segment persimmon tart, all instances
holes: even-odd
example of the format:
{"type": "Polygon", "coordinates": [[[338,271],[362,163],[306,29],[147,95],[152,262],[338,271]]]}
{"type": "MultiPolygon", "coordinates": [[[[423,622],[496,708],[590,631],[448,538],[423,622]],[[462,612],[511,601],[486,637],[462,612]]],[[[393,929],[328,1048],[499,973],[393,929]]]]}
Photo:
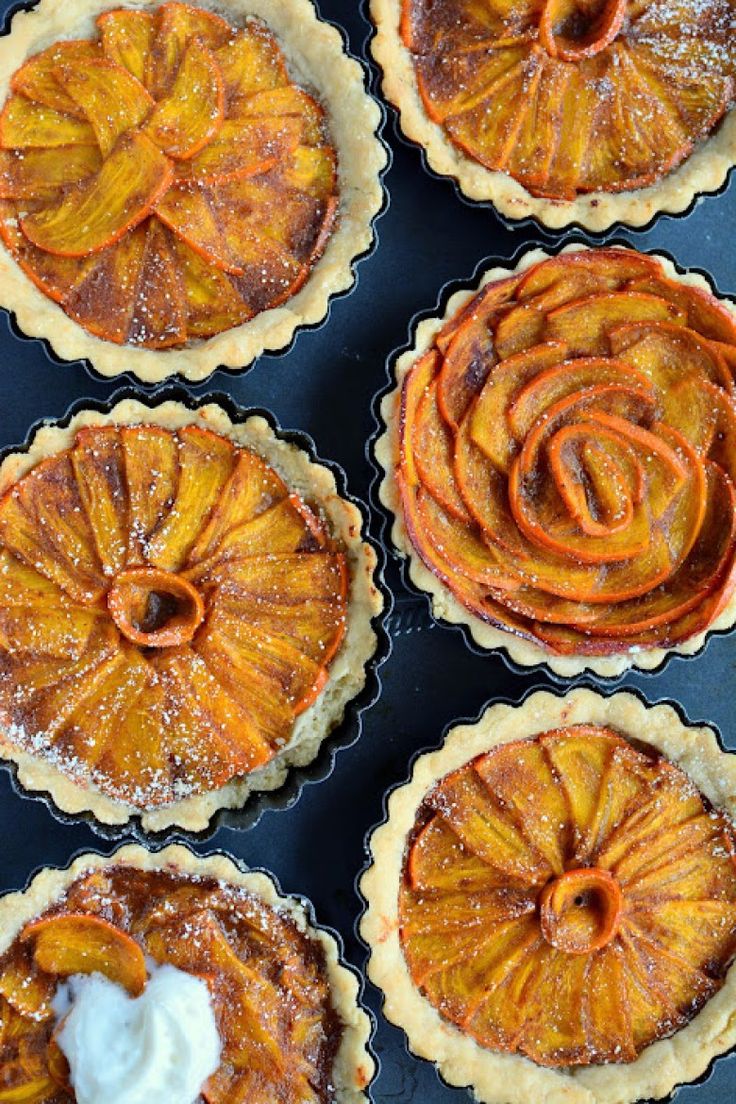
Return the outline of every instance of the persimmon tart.
{"type": "Polygon", "coordinates": [[[278,1099],[285,1104],[360,1104],[375,1067],[367,1048],[371,1023],[358,1003],[358,979],[342,964],[333,935],[315,926],[306,902],[283,896],[269,875],[241,869],[223,855],[202,858],[177,845],[153,854],[137,846],[126,846],[110,856],[83,854],[66,870],[43,869],[22,893],[7,894],[0,902],[0,1076],[4,1100],[34,1104],[71,1104],[78,1099],[103,1104],[146,1096],[160,1104],[201,1101],[205,1104],[259,1104],[278,1099]],[[200,1056],[209,1030],[215,1034],[216,1048],[206,1079],[186,1095],[187,1075],[200,1056]],[[113,1019],[122,1006],[123,1022],[113,1019]],[[193,1002],[199,1019],[192,1024],[193,1002]],[[165,978],[167,994],[158,996],[165,978]]]}
{"type": "Polygon", "coordinates": [[[65,812],[91,811],[101,822],[122,823],[135,815],[152,831],[176,824],[195,830],[205,827],[216,808],[241,806],[251,791],[272,789],[283,782],[289,766],[309,763],[365,682],[365,670],[377,644],[371,621],[383,604],[373,582],[375,552],[361,540],[359,509],[338,495],[333,474],[277,435],[261,416],[234,423],[220,406],[208,405],[192,411],[173,401],[152,409],[127,399],[107,414],[81,412],[65,427],[41,428],[27,452],[10,455],[0,469],[0,754],[16,765],[24,789],[47,791],[65,812]]]}
{"type": "Polygon", "coordinates": [[[667,260],[620,248],[588,250],[573,247],[549,259],[540,250],[526,254],[513,273],[497,268],[486,273],[478,289],[451,297],[445,317],[420,323],[413,348],[396,361],[397,388],[382,403],[387,432],[378,442],[377,456],[387,473],[380,494],[397,518],[393,536],[398,549],[409,556],[411,579],[432,596],[437,616],[467,625],[481,647],[504,647],[518,664],[545,663],[565,677],[587,668],[609,677],[632,665],[653,669],[673,650],[691,654],[702,646],[707,629],[731,626],[736,618],[736,399],[736,307],[714,297],[702,276],[678,274],[667,260]]]}
{"type": "Polygon", "coordinates": [[[47,338],[61,358],[87,358],[105,376],[129,371],[150,382],[178,372],[195,381],[219,366],[246,367],[262,350],[284,348],[298,326],[323,320],[330,295],[351,286],[353,262],[372,242],[371,223],[383,200],[379,174],[386,156],[375,133],[380,111],[364,90],[362,67],[345,54],[339,31],[319,20],[310,0],[225,0],[219,12],[174,0],[115,9],[93,0],[44,0],[31,12],[17,12],[0,47],[0,196],[0,280],[3,305],[14,312],[24,333],[47,338]]]}
{"type": "Polygon", "coordinates": [[[597,232],[619,222],[641,227],[659,212],[683,212],[697,195],[719,189],[736,161],[736,45],[733,34],[736,6],[732,0],[683,0],[675,5],[654,0],[552,0],[506,4],[489,0],[370,0],[377,31],[372,50],[383,71],[383,91],[399,110],[404,133],[424,147],[431,169],[454,178],[469,199],[492,201],[501,214],[514,218],[533,216],[554,230],[574,222],[597,232]]]}
{"type": "Polygon", "coordinates": [[[736,869],[734,828],[736,764],[709,727],[687,727],[670,705],[648,706],[629,692],[607,697],[579,688],[561,698],[545,691],[533,693],[518,707],[494,705],[476,723],[452,728],[440,750],[418,758],[410,781],[391,793],[386,822],[374,832],[370,846],[372,861],[360,884],[368,906],[360,929],[371,950],[369,976],[385,992],[385,1016],[405,1030],[413,1053],[434,1060],[451,1085],[469,1085],[484,1104],[553,1104],[621,1104],[667,1096],[677,1084],[692,1081],[736,1041],[736,869]]]}

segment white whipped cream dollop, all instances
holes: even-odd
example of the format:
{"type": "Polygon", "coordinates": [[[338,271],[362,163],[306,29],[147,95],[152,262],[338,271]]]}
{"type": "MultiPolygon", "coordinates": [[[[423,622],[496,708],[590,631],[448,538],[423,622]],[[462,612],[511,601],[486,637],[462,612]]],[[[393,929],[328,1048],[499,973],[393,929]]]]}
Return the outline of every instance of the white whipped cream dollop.
{"type": "Polygon", "coordinates": [[[57,1041],[70,1066],[72,1087],[78,1104],[195,1104],[206,1081],[219,1066],[221,1045],[210,994],[205,982],[170,965],[154,967],[142,996],[132,999],[123,988],[99,974],[76,975],[60,986],[55,1003],[57,1014],[64,1017],[57,1041]]]}

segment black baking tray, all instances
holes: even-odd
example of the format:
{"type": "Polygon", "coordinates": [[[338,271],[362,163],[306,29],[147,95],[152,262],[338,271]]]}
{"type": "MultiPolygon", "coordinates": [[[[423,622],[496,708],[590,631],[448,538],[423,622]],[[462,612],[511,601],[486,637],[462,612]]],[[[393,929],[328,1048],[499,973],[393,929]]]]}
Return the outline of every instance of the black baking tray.
{"type": "MultiPolygon", "coordinates": [[[[450,280],[470,280],[480,260],[490,255],[510,259],[523,244],[550,244],[532,225],[511,229],[486,208],[461,204],[450,181],[432,178],[423,170],[420,152],[395,138],[391,121],[385,131],[395,159],[386,180],[391,196],[390,207],[378,224],[379,248],[360,265],[358,287],[333,303],[328,325],[300,334],[287,355],[263,357],[245,377],[221,372],[189,391],[198,398],[212,390],[228,393],[240,406],[270,409],[284,428],[307,431],[321,456],[336,461],[347,471],[350,493],[367,500],[372,472],[364,447],[373,429],[372,398],[385,383],[385,358],[405,343],[411,317],[434,306],[441,288],[450,280]]],[[[361,739],[338,755],[331,776],[303,790],[297,803],[287,811],[268,810],[250,831],[224,827],[196,850],[223,849],[243,861],[275,872],[286,892],[305,894],[313,902],[318,920],[341,932],[348,961],[361,968],[366,954],[353,932],[360,905],[353,882],[364,862],[364,833],[381,819],[385,791],[406,777],[410,760],[416,750],[437,744],[444,728],[458,718],[477,715],[486,702],[503,697],[517,702],[532,685],[555,685],[541,672],[514,674],[500,657],[473,654],[459,633],[431,624],[424,600],[405,589],[395,560],[389,555],[387,578],[396,600],[389,622],[394,651],[381,669],[382,696],[365,714],[361,739]]],[[[0,447],[23,442],[29,427],[43,417],[61,418],[73,401],[109,398],[116,385],[91,378],[83,365],[53,363],[41,342],[16,338],[6,317],[0,314],[0,447]]],[[[38,865],[64,865],[79,848],[111,850],[85,823],[59,824],[42,802],[17,796],[6,773],[0,772],[0,889],[20,888],[38,865]]],[[[702,199],[686,217],[663,217],[643,232],[615,232],[642,248],[667,250],[683,265],[710,272],[721,292],[736,294],[736,185],[733,179],[721,195],[702,199]]],[[[669,698],[679,702],[691,722],[710,721],[719,727],[725,746],[736,750],[736,712],[733,707],[736,635],[713,637],[702,654],[690,660],[675,658],[657,676],[627,675],[622,684],[638,686],[650,701],[669,698]]],[[[469,1094],[443,1086],[430,1065],[407,1054],[401,1032],[380,1019],[380,996],[369,984],[365,996],[380,1020],[375,1044],[383,1067],[372,1089],[375,1104],[464,1104],[469,1094]]],[[[736,1095],[736,1058],[722,1057],[703,1083],[677,1091],[677,1104],[721,1104],[736,1095]]],[[[356,0],[321,0],[322,14],[344,27],[354,54],[363,51],[368,26],[356,0]]],[[[373,517],[373,536],[381,534],[380,521],[373,517]]]]}

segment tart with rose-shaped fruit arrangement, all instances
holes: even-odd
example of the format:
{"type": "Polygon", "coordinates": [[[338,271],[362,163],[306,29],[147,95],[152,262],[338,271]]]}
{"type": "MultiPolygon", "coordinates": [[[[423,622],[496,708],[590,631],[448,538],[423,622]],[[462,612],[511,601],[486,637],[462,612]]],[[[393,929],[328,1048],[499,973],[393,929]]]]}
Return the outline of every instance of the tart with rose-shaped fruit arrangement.
{"type": "Polygon", "coordinates": [[[477,289],[452,296],[444,316],[419,323],[412,348],[396,360],[396,387],[383,398],[385,428],[375,452],[385,472],[380,496],[395,516],[393,542],[409,559],[411,580],[431,595],[437,616],[466,626],[482,648],[502,648],[521,666],[543,662],[565,678],[588,668],[603,676],[615,676],[631,665],[653,670],[670,652],[695,653],[709,629],[730,627],[736,617],[736,385],[736,311],[729,301],[716,298],[703,277],[679,273],[668,260],[622,248],[588,249],[573,246],[550,258],[538,250],[526,254],[513,272],[497,268],[486,273],[477,289]]]}

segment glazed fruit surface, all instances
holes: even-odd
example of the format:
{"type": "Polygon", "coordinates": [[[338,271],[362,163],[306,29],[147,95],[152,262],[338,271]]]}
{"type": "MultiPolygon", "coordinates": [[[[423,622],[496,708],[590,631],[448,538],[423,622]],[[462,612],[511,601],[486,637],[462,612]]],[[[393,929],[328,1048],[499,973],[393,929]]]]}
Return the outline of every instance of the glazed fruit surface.
{"type": "Polygon", "coordinates": [[[618,192],[652,185],[688,157],[695,145],[711,133],[735,101],[736,45],[733,32],[736,9],[730,0],[545,0],[540,4],[521,0],[402,0],[402,38],[411,55],[424,108],[453,144],[472,159],[490,169],[506,171],[533,194],[567,201],[586,191],[618,192]]]}
{"type": "Polygon", "coordinates": [[[146,988],[148,958],[157,964],[168,963],[207,982],[222,1043],[221,1066],[205,1085],[200,1099],[208,1104],[326,1103],[331,1100],[331,1075],[343,1028],[332,1006],[321,944],[300,930],[286,912],[272,908],[242,888],[208,878],[115,866],[81,875],[53,908],[25,926],[0,960],[0,1099],[11,1104],[57,1104],[74,1100],[67,1063],[55,1039],[57,1018],[51,1005],[59,983],[74,974],[101,973],[136,997],[146,988]]]}
{"type": "Polygon", "coordinates": [[[61,41],[30,58],[12,77],[10,94],[0,115],[0,234],[7,249],[36,285],[90,333],[112,342],[162,349],[213,336],[284,302],[302,286],[327,242],[337,209],[336,155],[329,142],[324,111],[317,101],[290,79],[282,51],[270,31],[256,19],[234,29],[214,13],[174,1],[153,10],[114,9],[99,15],[95,39],[61,41]]]}
{"type": "Polygon", "coordinates": [[[736,320],[712,295],[668,277],[658,259],[627,250],[607,249],[561,254],[507,279],[488,284],[438,330],[432,345],[405,376],[401,393],[398,484],[408,539],[424,563],[474,616],[561,655],[608,655],[675,645],[705,631],[727,604],[736,583],[736,407],[734,397],[736,320]]]}
{"type": "Polygon", "coordinates": [[[549,1067],[632,1062],[649,1044],[682,1028],[720,987],[736,948],[736,869],[733,824],[706,802],[686,775],[667,760],[640,752],[613,730],[595,725],[575,725],[496,747],[441,780],[423,803],[407,847],[400,896],[400,938],[412,980],[441,1015],[487,1048],[524,1054],[538,1064],[549,1067]]]}
{"type": "Polygon", "coordinates": [[[0,712],[5,738],[54,765],[69,778],[142,810],[217,788],[268,763],[290,740],[295,719],[319,696],[344,633],[348,579],[346,560],[318,516],[259,455],[195,424],[174,432],[154,425],[108,426],[80,429],[73,447],[43,460],[7,490],[0,503],[0,712]]]}

